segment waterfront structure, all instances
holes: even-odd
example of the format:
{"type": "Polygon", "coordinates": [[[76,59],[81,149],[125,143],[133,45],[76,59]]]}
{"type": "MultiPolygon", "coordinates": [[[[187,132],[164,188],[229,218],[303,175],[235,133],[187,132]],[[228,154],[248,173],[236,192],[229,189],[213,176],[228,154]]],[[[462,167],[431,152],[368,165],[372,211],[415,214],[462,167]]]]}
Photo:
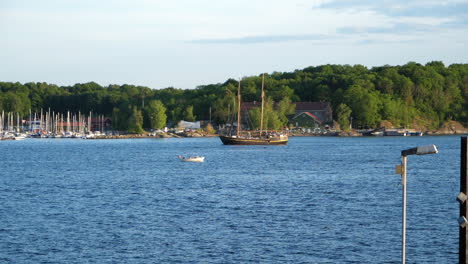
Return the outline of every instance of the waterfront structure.
{"type": "Polygon", "coordinates": [[[318,117],[314,115],[309,112],[299,112],[301,113],[295,115],[291,120],[293,124],[295,124],[296,127],[315,128],[322,126],[322,122],[318,117]]]}
{"type": "Polygon", "coordinates": [[[297,116],[301,114],[302,113],[308,113],[314,116],[324,124],[331,124],[333,121],[332,111],[331,104],[328,102],[295,102],[295,116],[297,116]]]}
{"type": "Polygon", "coordinates": [[[177,124],[177,128],[184,129],[182,130],[189,129],[200,129],[200,121],[192,122],[182,120],[177,124]]]}
{"type": "MultiPolygon", "coordinates": [[[[292,102],[295,106],[295,111],[294,115],[290,118],[290,122],[297,127],[310,127],[312,128],[324,126],[326,124],[331,125],[333,122],[332,110],[330,102],[292,102]]],[[[255,102],[242,102],[241,109],[242,120],[248,120],[249,111],[253,109],[261,106],[261,102],[253,101],[255,102]]],[[[275,105],[276,108],[276,102],[275,105]]]]}

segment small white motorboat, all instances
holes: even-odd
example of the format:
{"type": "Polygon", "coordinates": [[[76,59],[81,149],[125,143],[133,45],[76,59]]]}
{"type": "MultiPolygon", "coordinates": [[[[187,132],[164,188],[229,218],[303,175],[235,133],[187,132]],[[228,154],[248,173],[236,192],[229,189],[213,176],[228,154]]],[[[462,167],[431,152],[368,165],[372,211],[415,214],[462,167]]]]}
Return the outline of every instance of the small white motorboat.
{"type": "Polygon", "coordinates": [[[206,157],[200,156],[194,156],[188,157],[180,156],[179,154],[178,158],[182,161],[187,162],[204,162],[204,158],[206,157]]]}

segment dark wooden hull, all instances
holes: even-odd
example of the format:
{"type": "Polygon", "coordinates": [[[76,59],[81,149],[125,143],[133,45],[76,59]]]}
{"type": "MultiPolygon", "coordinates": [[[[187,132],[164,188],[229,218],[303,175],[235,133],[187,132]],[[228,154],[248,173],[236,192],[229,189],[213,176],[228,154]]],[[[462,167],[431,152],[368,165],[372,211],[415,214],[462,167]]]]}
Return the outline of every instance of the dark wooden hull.
{"type": "Polygon", "coordinates": [[[227,136],[220,136],[220,138],[224,145],[286,145],[288,142],[288,138],[286,137],[281,138],[277,137],[269,138],[239,138],[227,136]]]}

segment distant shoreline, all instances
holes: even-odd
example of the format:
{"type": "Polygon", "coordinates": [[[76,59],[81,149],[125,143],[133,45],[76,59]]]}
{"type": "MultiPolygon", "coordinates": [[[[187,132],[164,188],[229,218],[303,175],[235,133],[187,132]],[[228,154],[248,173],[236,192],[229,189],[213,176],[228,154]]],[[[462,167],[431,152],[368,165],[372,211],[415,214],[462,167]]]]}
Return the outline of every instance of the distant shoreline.
{"type": "MultiPolygon", "coordinates": [[[[132,139],[155,138],[205,138],[218,137],[218,134],[210,134],[188,133],[182,133],[178,134],[172,133],[161,133],[156,135],[146,134],[136,134],[116,135],[98,136],[90,139],[132,139]]],[[[374,136],[365,136],[360,133],[354,132],[331,132],[333,133],[325,134],[297,133],[288,135],[291,137],[376,137],[374,136]]],[[[450,133],[444,133],[437,131],[433,132],[428,132],[422,136],[445,136],[468,135],[468,131],[458,131],[450,133]]],[[[401,137],[399,136],[383,136],[386,137],[401,137]]]]}

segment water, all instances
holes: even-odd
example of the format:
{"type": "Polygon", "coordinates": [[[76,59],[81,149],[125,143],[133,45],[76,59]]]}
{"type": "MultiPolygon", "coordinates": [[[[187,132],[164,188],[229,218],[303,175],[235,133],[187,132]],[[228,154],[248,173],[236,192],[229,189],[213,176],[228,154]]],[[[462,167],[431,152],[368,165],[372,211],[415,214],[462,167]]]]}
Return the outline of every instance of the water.
{"type": "Polygon", "coordinates": [[[8,141],[0,143],[0,263],[399,263],[401,251],[401,177],[394,173],[394,166],[400,163],[400,150],[420,145],[436,144],[441,152],[437,155],[409,156],[408,166],[407,263],[456,263],[458,259],[458,204],[455,199],[459,191],[460,137],[349,138],[314,137],[310,138],[291,138],[288,146],[223,146],[218,138],[184,139],[84,140],[71,139],[8,141]],[[180,162],[176,157],[198,154],[206,157],[205,163],[180,162]]]}

